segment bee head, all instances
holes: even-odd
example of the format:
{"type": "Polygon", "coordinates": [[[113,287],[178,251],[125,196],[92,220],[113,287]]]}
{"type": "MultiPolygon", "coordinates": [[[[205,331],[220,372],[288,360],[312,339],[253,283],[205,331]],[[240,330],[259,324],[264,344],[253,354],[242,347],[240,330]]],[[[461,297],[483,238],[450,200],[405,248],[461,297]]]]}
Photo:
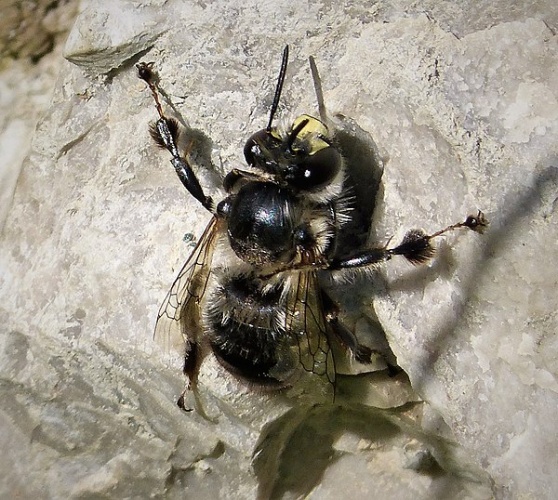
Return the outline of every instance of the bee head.
{"type": "Polygon", "coordinates": [[[328,187],[341,171],[343,163],[342,157],[338,150],[332,144],[327,126],[320,120],[305,114],[297,118],[288,130],[284,130],[272,124],[278,107],[288,63],[289,48],[287,44],[283,52],[282,62],[267,127],[253,134],[246,143],[244,149],[244,154],[246,161],[251,167],[261,170],[280,185],[286,186],[298,192],[316,193],[328,187]]]}
{"type": "Polygon", "coordinates": [[[252,167],[260,169],[274,177],[278,183],[287,185],[295,190],[311,192],[321,190],[334,180],[342,167],[342,158],[340,153],[331,143],[326,125],[319,120],[308,115],[302,115],[295,120],[290,129],[282,133],[275,127],[258,131],[249,138],[244,148],[244,155],[247,163],[252,167]]]}

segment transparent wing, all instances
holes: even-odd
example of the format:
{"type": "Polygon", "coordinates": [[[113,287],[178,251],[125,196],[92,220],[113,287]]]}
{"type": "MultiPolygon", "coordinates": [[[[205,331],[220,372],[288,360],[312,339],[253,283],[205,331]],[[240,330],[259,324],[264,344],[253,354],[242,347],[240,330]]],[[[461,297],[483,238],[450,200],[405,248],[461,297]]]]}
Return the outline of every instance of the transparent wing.
{"type": "Polygon", "coordinates": [[[305,370],[326,378],[333,386],[335,382],[335,366],[333,354],[331,347],[328,327],[324,312],[319,285],[315,271],[302,271],[293,274],[287,302],[287,331],[295,336],[300,363],[305,370]]]}
{"type": "Polygon", "coordinates": [[[197,335],[200,318],[200,303],[205,292],[211,271],[211,266],[218,229],[217,219],[213,218],[206,228],[198,243],[179,273],[171,288],[167,294],[159,310],[156,323],[154,337],[157,343],[167,350],[176,350],[182,354],[184,353],[184,344],[187,339],[196,340],[191,337],[197,335]]]}

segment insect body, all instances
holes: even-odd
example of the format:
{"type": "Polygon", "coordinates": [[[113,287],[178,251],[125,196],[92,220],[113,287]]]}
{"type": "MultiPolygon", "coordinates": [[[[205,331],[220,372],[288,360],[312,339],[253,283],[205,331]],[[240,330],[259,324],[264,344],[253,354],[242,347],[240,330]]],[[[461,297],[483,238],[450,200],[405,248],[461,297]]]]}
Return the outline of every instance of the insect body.
{"type": "MultiPolygon", "coordinates": [[[[337,251],[338,235],[351,216],[345,180],[345,163],[324,121],[307,115],[300,116],[286,129],[275,126],[273,121],[279,102],[288,61],[288,48],[286,46],[267,127],[251,135],[244,148],[244,156],[249,170],[234,169],[226,175],[223,184],[227,197],[218,203],[205,194],[194,173],[187,154],[181,154],[178,147],[179,128],[175,120],[166,116],[159,101],[158,82],[150,64],[138,63],[138,75],[149,85],[160,117],[151,127],[151,135],[157,143],[172,154],[171,162],[184,186],[213,216],[191,256],[180,272],[159,311],[155,336],[164,342],[177,340],[183,347],[185,356],[184,371],[188,378],[190,388],[194,388],[201,362],[211,352],[223,366],[240,380],[265,388],[283,388],[292,385],[304,370],[325,377],[333,384],[335,379],[335,364],[331,348],[333,341],[342,344],[362,363],[370,362],[373,351],[360,343],[338,318],[338,307],[322,287],[318,273],[371,266],[400,254],[416,265],[425,262],[433,256],[432,239],[448,231],[465,226],[480,233],[488,223],[481,212],[431,235],[419,230],[410,230],[399,245],[359,249],[347,255],[339,255],[337,251]],[[216,246],[225,250],[224,264],[216,267],[211,266],[216,246]]],[[[185,406],[182,396],[178,404],[185,406]]]]}

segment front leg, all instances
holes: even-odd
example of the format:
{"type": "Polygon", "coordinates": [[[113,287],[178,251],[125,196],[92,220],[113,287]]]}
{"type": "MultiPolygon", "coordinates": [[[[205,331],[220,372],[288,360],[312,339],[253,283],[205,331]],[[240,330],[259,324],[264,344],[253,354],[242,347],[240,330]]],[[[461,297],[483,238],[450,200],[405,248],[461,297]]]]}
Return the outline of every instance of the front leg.
{"type": "Polygon", "coordinates": [[[167,117],[164,113],[161,106],[157,90],[157,76],[151,68],[152,65],[147,63],[139,63],[136,65],[138,72],[138,77],[146,82],[152,93],[155,103],[159,118],[150,128],[150,133],[152,137],[159,146],[168,150],[172,156],[171,162],[179,178],[188,191],[209,211],[213,213],[215,209],[212,197],[206,196],[190,164],[185,156],[180,155],[177,144],[180,131],[178,122],[172,118],[167,117]]]}
{"type": "Polygon", "coordinates": [[[234,168],[226,175],[223,182],[223,186],[226,192],[229,193],[236,187],[238,187],[238,183],[241,181],[245,182],[250,181],[259,182],[274,181],[273,176],[263,173],[264,172],[259,173],[251,172],[234,168]]]}
{"type": "Polygon", "coordinates": [[[400,244],[392,248],[385,247],[368,249],[362,250],[350,255],[344,257],[332,259],[327,265],[327,269],[336,270],[374,265],[390,259],[395,255],[402,255],[413,264],[417,265],[425,263],[433,257],[435,250],[431,243],[431,240],[453,230],[464,227],[479,233],[483,233],[489,223],[484,214],[479,210],[477,216],[469,215],[464,221],[449,226],[432,234],[428,235],[419,229],[415,229],[408,231],[400,244]]]}

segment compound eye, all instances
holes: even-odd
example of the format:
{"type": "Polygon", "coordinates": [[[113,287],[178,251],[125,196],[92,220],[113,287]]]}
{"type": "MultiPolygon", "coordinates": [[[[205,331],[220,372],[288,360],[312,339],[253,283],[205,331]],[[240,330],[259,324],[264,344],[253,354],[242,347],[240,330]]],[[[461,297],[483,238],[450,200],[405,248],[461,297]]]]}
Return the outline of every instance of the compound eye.
{"type": "Polygon", "coordinates": [[[251,136],[247,141],[244,147],[244,154],[247,164],[251,166],[263,166],[273,160],[273,156],[272,150],[277,147],[278,139],[274,135],[273,131],[262,129],[251,136]]]}
{"type": "Polygon", "coordinates": [[[342,163],[342,158],[340,153],[332,146],[328,146],[311,155],[306,156],[303,160],[290,168],[286,179],[290,185],[297,189],[307,191],[316,191],[326,186],[332,182],[340,171],[342,163]]]}
{"type": "Polygon", "coordinates": [[[266,132],[265,130],[260,130],[251,136],[247,141],[244,147],[244,153],[245,159],[248,165],[254,165],[255,159],[261,157],[262,155],[260,144],[266,132]]]}

